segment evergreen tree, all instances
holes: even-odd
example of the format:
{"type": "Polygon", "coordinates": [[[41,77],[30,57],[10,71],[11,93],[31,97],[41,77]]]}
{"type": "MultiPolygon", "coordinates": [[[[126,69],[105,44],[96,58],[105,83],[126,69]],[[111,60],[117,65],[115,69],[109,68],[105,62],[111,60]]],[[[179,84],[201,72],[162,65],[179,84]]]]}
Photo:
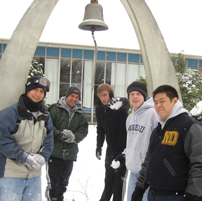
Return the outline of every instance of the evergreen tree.
{"type": "MultiPolygon", "coordinates": [[[[184,107],[189,111],[195,107],[198,102],[202,100],[202,75],[199,70],[195,69],[187,69],[186,65],[186,61],[183,54],[179,53],[177,57],[174,56],[172,59],[173,63],[176,73],[176,75],[181,93],[182,98],[184,107]]],[[[141,78],[136,80],[140,82],[141,82],[147,85],[146,81],[147,80],[142,77],[139,77],[141,78]]],[[[202,122],[202,114],[200,114],[196,116],[193,117],[195,118],[199,121],[202,122]]]]}
{"type": "Polygon", "coordinates": [[[185,108],[189,111],[201,100],[202,96],[202,90],[201,92],[202,84],[202,75],[199,70],[194,69],[194,70],[186,68],[186,60],[184,59],[184,55],[179,53],[178,56],[179,57],[173,57],[172,59],[176,73],[176,75],[180,89],[183,102],[185,108]]]}
{"type": "MultiPolygon", "coordinates": [[[[28,82],[28,79],[34,76],[45,77],[43,70],[43,64],[39,64],[34,58],[32,61],[32,64],[30,66],[27,80],[28,82]]],[[[46,109],[47,109],[47,105],[45,103],[45,99],[44,97],[43,104],[46,109]]]]}
{"type": "Polygon", "coordinates": [[[28,75],[28,79],[34,76],[37,76],[44,77],[43,68],[43,64],[39,64],[34,58],[32,61],[32,65],[31,63],[28,75]]]}

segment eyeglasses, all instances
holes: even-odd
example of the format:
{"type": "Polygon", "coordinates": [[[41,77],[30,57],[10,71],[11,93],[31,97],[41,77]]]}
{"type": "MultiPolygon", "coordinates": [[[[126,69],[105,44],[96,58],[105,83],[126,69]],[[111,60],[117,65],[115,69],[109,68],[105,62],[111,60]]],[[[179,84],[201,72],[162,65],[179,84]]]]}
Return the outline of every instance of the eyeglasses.
{"type": "Polygon", "coordinates": [[[37,84],[41,85],[44,89],[45,91],[49,92],[50,86],[50,81],[48,79],[44,78],[38,78],[40,79],[35,79],[28,82],[26,85],[27,86],[31,84],[37,84]]]}

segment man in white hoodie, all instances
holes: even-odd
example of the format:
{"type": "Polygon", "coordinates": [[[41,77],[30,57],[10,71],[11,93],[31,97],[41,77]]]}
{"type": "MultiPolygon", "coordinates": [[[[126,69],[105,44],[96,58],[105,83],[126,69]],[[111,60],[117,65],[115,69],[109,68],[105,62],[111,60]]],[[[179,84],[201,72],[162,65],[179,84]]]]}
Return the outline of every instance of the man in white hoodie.
{"type": "MultiPolygon", "coordinates": [[[[131,197],[136,185],[137,180],[141,166],[145,158],[148,147],[150,136],[153,130],[158,124],[157,115],[154,108],[154,103],[152,98],[148,98],[146,101],[147,89],[145,84],[136,81],[127,86],[127,91],[130,102],[133,107],[132,113],[128,117],[126,121],[127,138],[127,142],[125,151],[126,165],[127,168],[130,172],[128,185],[127,196],[127,201],[131,201],[131,197]]],[[[145,194],[144,199],[146,201],[148,196],[145,194]]]]}
{"type": "Polygon", "coordinates": [[[182,104],[178,99],[178,94],[175,88],[169,85],[160,85],[153,93],[153,97],[155,105],[155,109],[159,116],[159,124],[153,131],[151,135],[148,151],[137,181],[135,190],[132,196],[132,201],[141,201],[145,191],[149,186],[148,201],[197,201],[202,193],[202,125],[189,115],[187,111],[183,108],[182,104]]]}

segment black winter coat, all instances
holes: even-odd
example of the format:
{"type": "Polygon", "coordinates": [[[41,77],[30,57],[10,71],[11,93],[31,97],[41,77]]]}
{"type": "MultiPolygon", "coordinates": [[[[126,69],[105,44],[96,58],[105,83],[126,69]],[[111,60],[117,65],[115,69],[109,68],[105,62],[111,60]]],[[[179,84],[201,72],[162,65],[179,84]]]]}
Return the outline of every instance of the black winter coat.
{"type": "Polygon", "coordinates": [[[128,115],[128,111],[130,106],[130,103],[128,99],[124,98],[122,98],[123,104],[118,110],[113,110],[106,106],[105,106],[99,101],[97,106],[96,107],[97,128],[97,147],[102,147],[106,136],[106,141],[108,146],[113,149],[121,152],[125,149],[126,145],[126,137],[127,133],[126,128],[126,120],[128,115]]]}

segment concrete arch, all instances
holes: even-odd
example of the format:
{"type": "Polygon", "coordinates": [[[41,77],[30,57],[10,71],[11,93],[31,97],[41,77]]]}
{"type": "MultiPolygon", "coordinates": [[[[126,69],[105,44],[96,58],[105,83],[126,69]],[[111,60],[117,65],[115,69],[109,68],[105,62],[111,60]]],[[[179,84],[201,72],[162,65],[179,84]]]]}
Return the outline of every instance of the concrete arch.
{"type": "MultiPolygon", "coordinates": [[[[52,11],[59,0],[34,0],[26,12],[17,26],[4,53],[0,62],[1,93],[0,94],[0,110],[18,101],[19,94],[24,93],[24,84],[26,81],[30,64],[33,57],[40,37],[46,23],[52,11]]],[[[152,14],[144,0],[121,0],[121,1],[129,15],[136,32],[139,42],[142,54],[147,78],[149,94],[150,95],[154,88],[161,84],[172,84],[179,92],[179,89],[172,62],[162,35],[152,14]]]]}
{"type": "Polygon", "coordinates": [[[0,62],[0,75],[1,81],[0,104],[0,110],[5,108],[18,101],[19,95],[24,93],[25,85],[30,65],[36,49],[40,37],[47,21],[52,11],[59,0],[34,0],[23,16],[16,28],[7,46],[0,62]]]}
{"type": "Polygon", "coordinates": [[[142,53],[143,61],[146,73],[146,77],[148,85],[148,92],[150,96],[151,96],[154,89],[160,85],[167,84],[171,85],[176,88],[179,94],[181,100],[181,95],[178,84],[174,67],[169,53],[163,37],[159,28],[152,14],[145,1],[146,0],[121,0],[121,1],[125,8],[130,18],[136,32],[140,47],[141,53],[142,53]]]}

